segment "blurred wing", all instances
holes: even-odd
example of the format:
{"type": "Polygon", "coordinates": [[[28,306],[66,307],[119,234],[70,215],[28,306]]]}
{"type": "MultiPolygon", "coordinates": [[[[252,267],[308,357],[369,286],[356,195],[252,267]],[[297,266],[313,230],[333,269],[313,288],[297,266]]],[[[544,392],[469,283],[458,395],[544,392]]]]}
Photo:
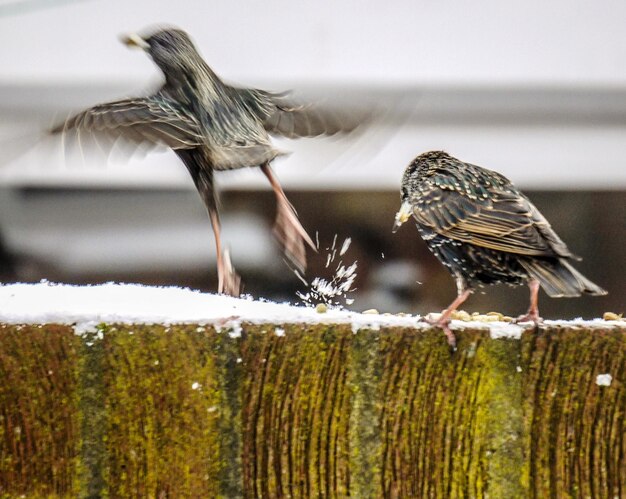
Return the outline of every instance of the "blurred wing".
{"type": "Polygon", "coordinates": [[[436,232],[456,240],[496,250],[525,255],[574,257],[565,244],[552,229],[547,221],[524,195],[514,191],[491,191],[489,199],[479,201],[468,197],[454,190],[445,189],[430,183],[422,192],[418,199],[413,201],[414,209],[413,213],[418,222],[431,228],[436,232]]]}
{"type": "Polygon", "coordinates": [[[64,140],[72,138],[82,147],[83,143],[92,141],[102,149],[110,150],[120,139],[143,147],[165,146],[175,149],[189,149],[200,145],[204,142],[200,126],[195,118],[174,101],[157,96],[123,100],[95,106],[71,117],[51,130],[51,134],[63,134],[64,140]]]}
{"type": "Polygon", "coordinates": [[[312,137],[350,132],[365,122],[368,118],[367,113],[354,113],[342,112],[314,105],[299,105],[289,101],[287,93],[272,93],[260,90],[229,87],[241,104],[260,119],[268,133],[289,138],[312,137]]]}

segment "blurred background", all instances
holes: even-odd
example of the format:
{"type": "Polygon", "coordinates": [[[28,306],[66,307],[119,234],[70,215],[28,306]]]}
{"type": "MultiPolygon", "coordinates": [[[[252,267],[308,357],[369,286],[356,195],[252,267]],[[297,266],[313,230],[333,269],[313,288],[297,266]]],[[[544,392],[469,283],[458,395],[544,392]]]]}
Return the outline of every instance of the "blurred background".
{"type": "MultiPolygon", "coordinates": [[[[402,172],[413,157],[426,150],[443,149],[461,159],[500,171],[526,192],[570,247],[585,259],[576,267],[610,292],[608,296],[576,299],[539,299],[544,318],[596,317],[608,310],[622,313],[626,288],[626,3],[621,0],[594,2],[575,0],[504,2],[494,0],[459,2],[423,0],[318,2],[281,0],[253,1],[77,0],[0,0],[0,145],[0,232],[0,277],[3,282],[47,280],[74,283],[116,281],[185,286],[214,292],[216,286],[214,239],[203,206],[183,165],[169,152],[102,165],[85,158],[82,166],[65,165],[57,154],[34,149],[17,157],[34,130],[42,130],[73,111],[111,99],[145,93],[159,85],[159,73],[145,54],[121,46],[117,36],[156,24],[174,24],[190,32],[208,63],[225,81],[277,91],[293,88],[299,96],[342,109],[378,108],[382,117],[370,127],[342,140],[314,139],[278,142],[293,153],[273,165],[306,230],[321,244],[319,254],[311,253],[306,279],[331,279],[339,259],[325,267],[334,238],[338,249],[348,237],[352,243],[342,258],[344,264],[358,263],[351,308],[425,313],[445,307],[456,296],[452,277],[434,260],[410,223],[391,234],[402,172]]],[[[217,175],[222,197],[223,235],[248,294],[269,299],[297,301],[296,292],[308,290],[284,260],[271,234],[276,202],[261,172],[254,169],[217,175]]],[[[527,290],[500,287],[472,296],[464,308],[470,311],[498,311],[517,316],[527,308],[527,290]]]]}

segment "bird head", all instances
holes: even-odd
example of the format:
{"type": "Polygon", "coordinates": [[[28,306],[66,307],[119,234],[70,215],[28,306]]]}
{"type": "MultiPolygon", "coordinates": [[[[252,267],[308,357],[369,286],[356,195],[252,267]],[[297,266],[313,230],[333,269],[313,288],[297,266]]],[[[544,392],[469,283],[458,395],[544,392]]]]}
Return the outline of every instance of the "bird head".
{"type": "Polygon", "coordinates": [[[422,166],[421,156],[418,156],[408,165],[403,174],[401,182],[401,206],[399,210],[396,214],[392,232],[395,233],[400,227],[404,223],[413,215],[413,207],[410,201],[413,195],[415,178],[419,176],[419,171],[422,166]]]}
{"type": "Polygon", "coordinates": [[[164,72],[166,76],[178,71],[183,70],[191,63],[199,58],[196,48],[187,33],[179,29],[173,28],[160,28],[145,35],[133,34],[121,36],[121,42],[132,48],[139,48],[147,52],[151,57],[159,68],[164,72]]]}

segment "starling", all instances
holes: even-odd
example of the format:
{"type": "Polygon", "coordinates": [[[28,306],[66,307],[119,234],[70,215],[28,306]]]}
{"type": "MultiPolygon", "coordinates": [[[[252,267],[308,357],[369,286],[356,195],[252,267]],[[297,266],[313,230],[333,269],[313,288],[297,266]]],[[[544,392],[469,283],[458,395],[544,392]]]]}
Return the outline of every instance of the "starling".
{"type": "Polygon", "coordinates": [[[395,217],[394,232],[413,214],[420,235],[430,250],[455,278],[458,296],[434,323],[443,329],[451,347],[455,348],[455,338],[448,326],[452,312],[463,303],[477,286],[501,283],[516,285],[527,283],[530,289],[530,305],[526,314],[517,318],[518,322],[532,321],[537,325],[541,320],[538,310],[538,292],[540,285],[550,297],[576,297],[582,294],[603,295],[607,292],[580,274],[569,262],[580,258],[572,254],[537,208],[509,180],[499,173],[461,161],[441,151],[431,151],[420,155],[411,162],[404,172],[401,188],[401,207],[395,217]]]}
{"type": "Polygon", "coordinates": [[[297,216],[270,167],[270,161],[284,153],[274,148],[269,135],[293,138],[334,134],[355,129],[359,121],[308,105],[297,105],[291,102],[287,93],[273,93],[251,88],[241,88],[225,84],[201,57],[187,33],[179,29],[167,28],[154,31],[144,36],[134,34],[122,39],[125,44],[145,50],[162,72],[165,82],[155,94],[97,105],[71,117],[50,132],[63,134],[64,140],[72,137],[81,145],[86,138],[91,138],[101,149],[103,144],[110,147],[120,139],[142,147],[163,146],[170,147],[186,166],[207,209],[216,240],[219,291],[234,295],[239,294],[240,278],[233,269],[228,255],[221,247],[218,202],[213,180],[214,171],[259,166],[269,181],[277,198],[277,213],[274,231],[286,254],[302,269],[306,266],[305,242],[315,250],[314,244],[300,223],[297,216]]]}

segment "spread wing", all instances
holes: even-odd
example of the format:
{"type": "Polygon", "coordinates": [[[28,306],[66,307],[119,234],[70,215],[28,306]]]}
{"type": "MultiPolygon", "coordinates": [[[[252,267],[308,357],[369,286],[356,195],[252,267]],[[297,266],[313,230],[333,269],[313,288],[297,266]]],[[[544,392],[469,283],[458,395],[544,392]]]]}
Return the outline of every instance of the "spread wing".
{"type": "Polygon", "coordinates": [[[229,87],[230,92],[246,109],[260,119],[268,133],[288,138],[313,137],[324,135],[333,135],[352,131],[368,119],[368,115],[364,113],[353,113],[343,112],[311,104],[302,106],[289,100],[288,93],[273,93],[261,90],[229,87]]]}
{"type": "Polygon", "coordinates": [[[432,182],[426,182],[412,201],[414,208],[413,214],[419,223],[427,226],[436,232],[456,240],[491,249],[523,255],[542,256],[556,256],[576,258],[553,230],[545,218],[527,198],[514,189],[490,191],[488,198],[479,200],[453,189],[443,188],[432,182]]]}
{"type": "Polygon", "coordinates": [[[128,99],[98,105],[72,116],[51,130],[51,134],[63,134],[64,140],[74,140],[81,147],[86,143],[92,143],[102,149],[109,150],[120,140],[131,143],[136,146],[151,148],[157,146],[166,146],[175,150],[192,148],[204,144],[200,126],[196,119],[179,104],[158,95],[148,97],[128,99]]]}

